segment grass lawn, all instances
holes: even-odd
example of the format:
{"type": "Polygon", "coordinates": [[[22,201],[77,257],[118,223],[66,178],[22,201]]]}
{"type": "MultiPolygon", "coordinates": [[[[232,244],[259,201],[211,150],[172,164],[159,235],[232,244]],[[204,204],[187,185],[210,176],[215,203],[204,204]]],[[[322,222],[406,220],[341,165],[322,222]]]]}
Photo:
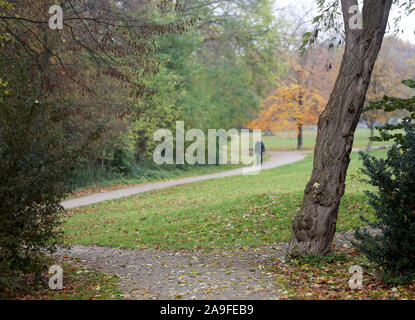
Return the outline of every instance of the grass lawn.
{"type": "MultiPolygon", "coordinates": [[[[291,131],[289,132],[284,132],[276,133],[272,136],[263,136],[263,141],[268,151],[273,151],[292,150],[296,149],[297,145],[297,135],[295,131],[291,131]]],[[[355,138],[353,146],[356,148],[364,148],[368,145],[370,134],[370,130],[361,128],[356,130],[355,134],[355,138]]],[[[313,150],[315,144],[317,131],[315,130],[306,129],[303,133],[303,150],[313,150]]],[[[391,144],[386,142],[373,142],[373,146],[381,146],[391,144]]]]}
{"type": "MultiPolygon", "coordinates": [[[[150,192],[70,210],[65,229],[67,244],[91,244],[129,248],[186,249],[184,250],[238,248],[246,246],[259,246],[269,243],[289,240],[291,219],[299,207],[305,185],[310,176],[312,164],[311,153],[303,161],[269,170],[262,171],[258,176],[239,176],[210,180],[150,192]]],[[[372,211],[363,192],[368,187],[357,178],[359,165],[358,153],[353,153],[347,180],[347,190],[341,204],[337,226],[339,232],[362,225],[359,215],[370,215],[372,211]]],[[[382,157],[386,152],[380,150],[373,153],[382,157]]]]}

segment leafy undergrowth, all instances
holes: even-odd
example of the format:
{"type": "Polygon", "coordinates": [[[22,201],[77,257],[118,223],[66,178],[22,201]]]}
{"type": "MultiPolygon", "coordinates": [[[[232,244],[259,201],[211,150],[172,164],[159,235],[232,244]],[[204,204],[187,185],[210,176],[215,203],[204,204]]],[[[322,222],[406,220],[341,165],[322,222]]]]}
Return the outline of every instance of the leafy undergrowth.
{"type": "Polygon", "coordinates": [[[94,270],[85,267],[74,261],[57,262],[63,268],[63,289],[50,290],[48,284],[50,276],[46,273],[42,273],[40,281],[36,281],[33,274],[22,275],[17,289],[13,291],[5,289],[0,294],[0,299],[27,300],[117,300],[122,298],[121,291],[118,290],[118,277],[115,275],[110,275],[94,270]]]}
{"type": "Polygon", "coordinates": [[[282,294],[281,299],[299,299],[322,300],[368,300],[415,299],[415,282],[407,285],[388,285],[377,277],[365,258],[358,250],[349,247],[345,248],[336,247],[333,253],[323,258],[312,256],[287,262],[278,261],[273,267],[273,271],[277,279],[275,282],[282,290],[282,294]],[[359,266],[363,269],[362,289],[351,289],[349,286],[349,281],[353,275],[348,271],[351,266],[359,266]]]}

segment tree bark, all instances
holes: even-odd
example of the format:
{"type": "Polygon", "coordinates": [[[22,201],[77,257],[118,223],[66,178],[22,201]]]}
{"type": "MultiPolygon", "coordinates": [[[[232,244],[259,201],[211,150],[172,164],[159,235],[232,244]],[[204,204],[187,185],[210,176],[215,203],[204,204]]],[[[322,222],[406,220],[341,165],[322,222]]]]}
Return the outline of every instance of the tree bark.
{"type": "Polygon", "coordinates": [[[301,210],[294,217],[292,225],[292,235],[287,254],[291,256],[314,253],[324,255],[330,252],[332,242],[335,232],[339,204],[345,190],[345,181],[354,139],[354,133],[362,112],[372,72],[383,40],[391,6],[393,0],[365,0],[362,11],[364,24],[363,29],[351,30],[349,24],[350,16],[349,11],[350,5],[357,5],[357,0],[342,0],[342,6],[346,37],[346,46],[339,73],[328,103],[319,120],[312,175],[305,189],[301,210]]]}
{"type": "Polygon", "coordinates": [[[297,131],[297,149],[300,150],[302,149],[303,145],[303,135],[302,126],[298,126],[297,131]]]}

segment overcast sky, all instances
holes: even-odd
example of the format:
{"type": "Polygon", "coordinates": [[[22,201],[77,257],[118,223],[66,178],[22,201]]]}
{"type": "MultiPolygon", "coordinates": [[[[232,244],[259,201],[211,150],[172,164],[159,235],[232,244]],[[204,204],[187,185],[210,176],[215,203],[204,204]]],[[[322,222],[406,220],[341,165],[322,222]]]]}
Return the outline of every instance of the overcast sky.
{"type": "MultiPolygon", "coordinates": [[[[408,17],[402,14],[402,20],[400,24],[400,28],[404,32],[399,34],[399,37],[403,39],[411,42],[415,44],[415,11],[408,17]]],[[[277,8],[283,8],[289,6],[293,6],[299,10],[310,9],[317,6],[315,5],[316,1],[314,0],[274,0],[277,8]]],[[[394,8],[390,18],[390,22],[393,30],[393,18],[399,15],[398,9],[394,8]]],[[[312,19],[313,15],[312,13],[310,19],[312,19]]]]}

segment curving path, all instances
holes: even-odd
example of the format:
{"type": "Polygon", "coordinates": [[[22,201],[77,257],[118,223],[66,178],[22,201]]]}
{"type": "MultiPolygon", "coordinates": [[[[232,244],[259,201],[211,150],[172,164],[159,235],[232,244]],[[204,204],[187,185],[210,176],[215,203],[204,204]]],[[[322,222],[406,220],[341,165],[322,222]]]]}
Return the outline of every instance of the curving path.
{"type": "MultiPolygon", "coordinates": [[[[230,176],[239,175],[243,173],[244,168],[240,168],[238,169],[230,170],[217,173],[173,180],[151,183],[138,185],[134,186],[90,195],[68,200],[61,202],[62,206],[67,209],[88,205],[99,202],[116,199],[144,192],[154,190],[166,188],[173,186],[211,179],[221,178],[230,176]]],[[[268,152],[271,156],[271,158],[262,164],[262,170],[270,169],[287,164],[297,162],[305,158],[305,153],[301,152],[268,152]]]]}

